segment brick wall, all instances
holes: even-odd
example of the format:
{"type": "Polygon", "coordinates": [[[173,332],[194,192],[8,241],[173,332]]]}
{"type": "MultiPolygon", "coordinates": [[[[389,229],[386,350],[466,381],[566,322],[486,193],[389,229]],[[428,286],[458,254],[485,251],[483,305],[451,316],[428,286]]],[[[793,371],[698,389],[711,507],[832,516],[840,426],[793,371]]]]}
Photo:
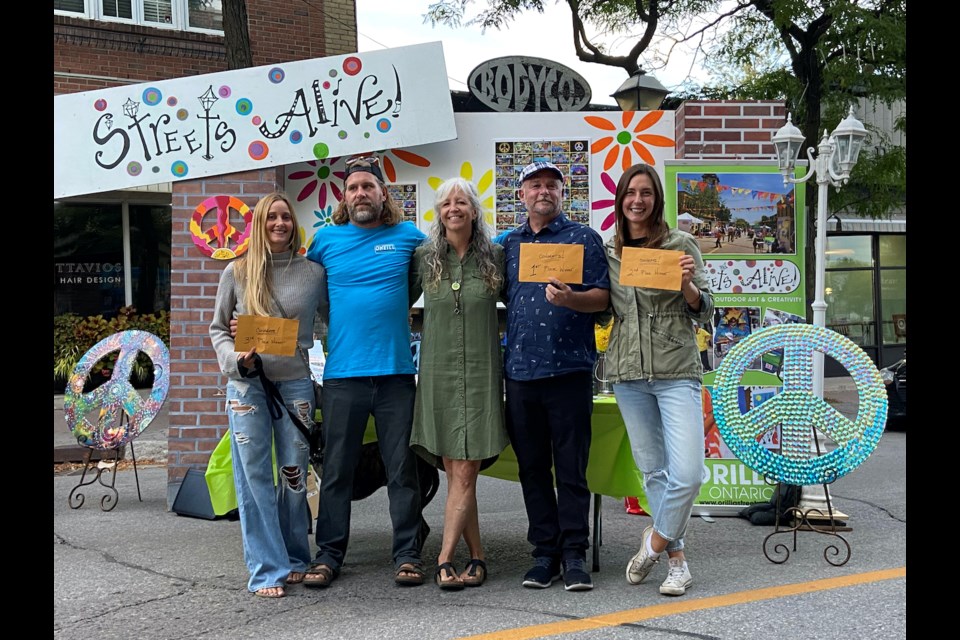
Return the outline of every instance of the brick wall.
{"type": "Polygon", "coordinates": [[[222,36],[160,29],[120,23],[108,23],[58,15],[54,15],[54,95],[100,89],[130,83],[145,82],[226,70],[226,59],[222,36]]]}
{"type": "Polygon", "coordinates": [[[248,0],[248,18],[254,66],[270,64],[275,62],[308,59],[357,52],[355,0],[327,0],[323,2],[302,3],[285,0],[248,0]]]}
{"type": "Polygon", "coordinates": [[[762,160],[775,159],[775,149],[770,141],[771,137],[786,121],[786,110],[783,102],[771,101],[686,101],[678,108],[675,115],[676,155],[677,159],[719,159],[762,160]]]}
{"type": "Polygon", "coordinates": [[[205,467],[210,455],[227,428],[224,394],[226,380],[220,373],[215,353],[210,345],[209,331],[220,274],[229,262],[205,257],[194,245],[188,224],[196,207],[206,199],[220,194],[236,196],[252,209],[260,197],[282,187],[283,168],[265,169],[174,183],[172,199],[171,291],[170,384],[166,405],[169,414],[168,475],[168,504],[172,504],[176,487],[190,467],[205,467]]]}

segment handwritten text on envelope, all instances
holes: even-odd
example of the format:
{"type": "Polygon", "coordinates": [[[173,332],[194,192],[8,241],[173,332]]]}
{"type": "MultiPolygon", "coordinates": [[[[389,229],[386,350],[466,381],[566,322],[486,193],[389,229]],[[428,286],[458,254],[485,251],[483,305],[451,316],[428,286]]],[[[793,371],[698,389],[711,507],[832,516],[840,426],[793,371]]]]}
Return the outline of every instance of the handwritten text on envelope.
{"type": "Polygon", "coordinates": [[[298,320],[271,317],[248,315],[240,315],[238,319],[237,334],[235,338],[235,350],[239,352],[246,352],[256,345],[258,353],[292,356],[296,353],[297,340],[299,324],[298,320]]]}
{"type": "Polygon", "coordinates": [[[583,244],[521,243],[520,248],[519,281],[524,282],[547,282],[552,277],[568,284],[581,284],[582,280],[584,248],[583,244]]]}
{"type": "Polygon", "coordinates": [[[619,281],[620,285],[680,291],[683,272],[678,261],[684,252],[680,251],[624,247],[622,253],[622,261],[619,281]]]}

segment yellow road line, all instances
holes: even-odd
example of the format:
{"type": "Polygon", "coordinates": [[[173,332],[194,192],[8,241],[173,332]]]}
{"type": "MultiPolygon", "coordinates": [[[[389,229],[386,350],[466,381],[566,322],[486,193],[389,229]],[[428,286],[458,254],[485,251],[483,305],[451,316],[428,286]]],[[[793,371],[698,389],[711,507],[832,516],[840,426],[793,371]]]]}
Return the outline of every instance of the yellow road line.
{"type": "Polygon", "coordinates": [[[568,620],[482,634],[466,637],[460,640],[526,640],[615,626],[684,613],[815,592],[905,577],[906,566],[896,568],[765,588],[699,599],[673,601],[669,603],[621,611],[609,614],[574,620],[568,620]]]}

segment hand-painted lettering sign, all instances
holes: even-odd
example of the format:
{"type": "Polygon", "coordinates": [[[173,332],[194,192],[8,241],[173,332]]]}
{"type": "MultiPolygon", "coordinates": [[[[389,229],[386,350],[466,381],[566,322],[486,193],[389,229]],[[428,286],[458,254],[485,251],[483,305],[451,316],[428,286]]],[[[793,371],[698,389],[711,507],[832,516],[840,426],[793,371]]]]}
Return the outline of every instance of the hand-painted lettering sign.
{"type": "Polygon", "coordinates": [[[456,135],[441,43],[432,43],[381,51],[292,62],[54,97],[55,163],[55,198],[234,172],[307,160],[331,158],[367,151],[410,146],[453,139],[456,135]]]}

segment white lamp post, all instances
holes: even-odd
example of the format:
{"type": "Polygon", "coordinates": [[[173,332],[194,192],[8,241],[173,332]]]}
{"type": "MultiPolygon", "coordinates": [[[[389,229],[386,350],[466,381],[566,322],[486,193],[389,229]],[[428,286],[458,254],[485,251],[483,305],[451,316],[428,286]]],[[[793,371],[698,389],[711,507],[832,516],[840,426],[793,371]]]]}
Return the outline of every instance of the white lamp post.
{"type": "MultiPolygon", "coordinates": [[[[779,167],[785,183],[806,183],[815,174],[818,187],[818,202],[816,223],[815,266],[815,299],[812,304],[814,325],[826,327],[825,317],[827,305],[825,301],[825,264],[828,188],[831,184],[838,188],[847,183],[867,132],[862,123],[855,118],[852,105],[848,114],[828,138],[826,130],[817,148],[818,155],[814,159],[812,146],[807,148],[807,155],[810,165],[808,172],[800,178],[793,178],[794,169],[805,137],[793,123],[789,114],[787,123],[772,136],[772,141],[776,149],[779,167]]],[[[823,398],[824,372],[824,354],[818,351],[813,354],[813,388],[815,396],[823,398]]],[[[810,496],[806,486],[803,493],[804,509],[817,508],[824,512],[819,503],[826,498],[815,489],[810,496]]]]}

